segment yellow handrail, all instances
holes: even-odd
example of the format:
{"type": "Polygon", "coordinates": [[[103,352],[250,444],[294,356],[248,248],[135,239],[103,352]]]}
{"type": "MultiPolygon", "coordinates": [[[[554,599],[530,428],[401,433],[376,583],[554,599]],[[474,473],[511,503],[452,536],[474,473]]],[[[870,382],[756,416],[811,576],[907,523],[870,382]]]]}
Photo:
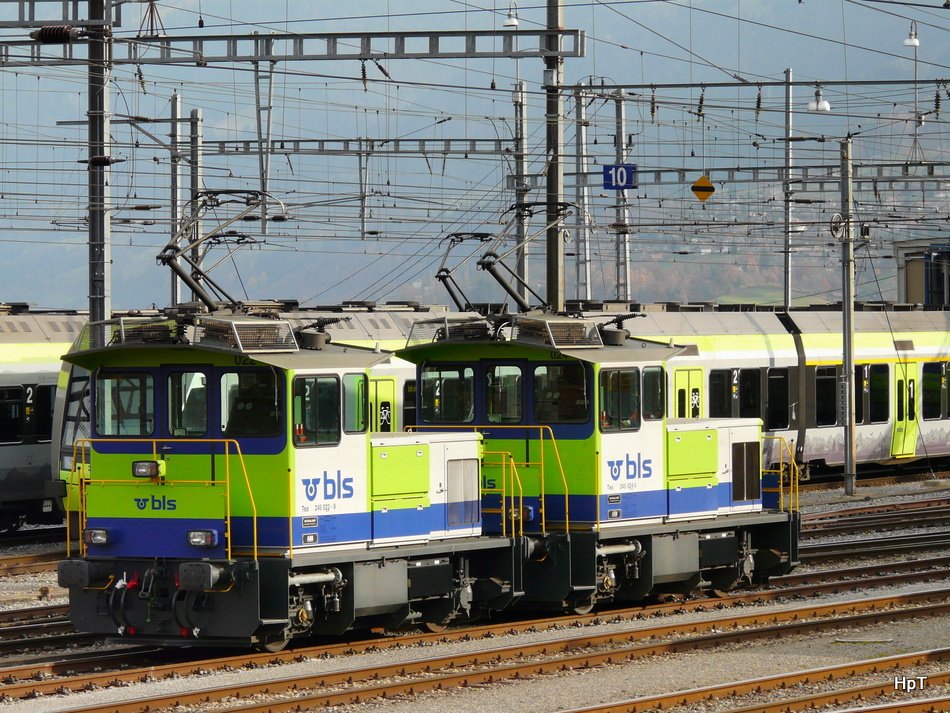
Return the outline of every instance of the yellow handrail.
{"type": "MultiPolygon", "coordinates": [[[[512,454],[506,451],[485,451],[483,455],[495,455],[501,457],[502,483],[501,488],[484,488],[482,492],[499,492],[501,506],[497,511],[501,518],[502,536],[507,537],[507,521],[510,516],[511,522],[512,537],[523,536],[524,524],[523,512],[524,504],[523,486],[512,454]],[[511,507],[506,509],[506,501],[510,496],[511,502],[511,507]],[[509,484],[508,468],[510,468],[510,489],[509,484]],[[517,496],[514,494],[517,485],[517,496]]],[[[483,512],[495,513],[495,509],[483,509],[483,512]]]]}
{"type": "Polygon", "coordinates": [[[778,442],[778,456],[777,469],[763,467],[762,473],[776,474],[778,477],[779,509],[795,512],[799,511],[799,479],[800,471],[790,444],[785,438],[778,436],[763,436],[763,440],[774,440],[778,442]],[[788,479],[788,508],[785,504],[785,490],[784,486],[786,475],[788,479]]]}
{"type": "MultiPolygon", "coordinates": [[[[226,513],[225,517],[228,536],[226,540],[226,557],[231,560],[232,537],[231,514],[231,447],[239,460],[249,502],[251,507],[252,525],[252,546],[254,559],[258,559],[258,523],[257,508],[243,455],[238,441],[234,439],[214,439],[164,438],[160,439],[138,438],[80,438],[73,443],[73,460],[70,475],[70,485],[78,485],[79,491],[80,556],[86,556],[86,547],[81,534],[87,523],[87,487],[94,482],[101,485],[130,484],[131,479],[102,479],[94,480],[91,467],[92,444],[107,443],[151,443],[153,461],[159,459],[159,443],[171,443],[175,444],[192,443],[220,444],[224,446],[225,470],[224,484],[226,513]],[[90,462],[85,462],[88,455],[90,462]]],[[[188,480],[168,483],[168,485],[185,484],[201,485],[206,486],[216,484],[214,480],[188,480]]],[[[71,556],[71,549],[68,519],[67,517],[67,556],[71,556]]]]}

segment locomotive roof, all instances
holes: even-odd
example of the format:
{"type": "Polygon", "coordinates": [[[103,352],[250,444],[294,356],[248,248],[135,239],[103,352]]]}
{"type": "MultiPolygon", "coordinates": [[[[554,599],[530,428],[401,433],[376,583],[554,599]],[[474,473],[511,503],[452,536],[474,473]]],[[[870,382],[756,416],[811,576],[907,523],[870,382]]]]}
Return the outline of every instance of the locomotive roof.
{"type": "Polygon", "coordinates": [[[616,344],[604,345],[595,320],[542,314],[532,314],[513,317],[508,338],[490,338],[488,324],[467,318],[458,320],[439,320],[421,324],[427,336],[415,340],[415,329],[406,349],[396,352],[399,356],[416,363],[439,357],[460,361],[500,358],[548,359],[566,357],[595,364],[627,364],[643,361],[662,361],[683,351],[682,347],[651,340],[629,337],[616,344]]]}
{"type": "Polygon", "coordinates": [[[389,360],[392,353],[346,345],[324,343],[318,348],[299,348],[289,321],[278,319],[234,315],[230,316],[199,316],[192,319],[180,319],[158,316],[121,318],[86,325],[71,352],[63,357],[65,361],[89,367],[113,360],[112,354],[136,354],[135,361],[140,365],[147,361],[146,356],[149,352],[156,353],[156,362],[172,353],[187,354],[189,359],[195,359],[199,353],[240,356],[252,362],[292,369],[323,368],[354,368],[367,367],[389,360]]]}

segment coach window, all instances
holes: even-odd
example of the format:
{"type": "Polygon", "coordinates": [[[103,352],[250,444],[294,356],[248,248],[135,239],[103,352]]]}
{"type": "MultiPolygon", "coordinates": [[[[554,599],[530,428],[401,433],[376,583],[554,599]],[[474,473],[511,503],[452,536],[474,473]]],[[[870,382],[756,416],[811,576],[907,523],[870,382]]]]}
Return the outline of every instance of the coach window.
{"type": "Polygon", "coordinates": [[[422,368],[422,421],[427,422],[461,422],[468,423],[474,421],[474,371],[468,367],[455,367],[443,365],[427,366],[422,368]]]}
{"type": "Polygon", "coordinates": [[[367,428],[368,398],[367,377],[362,374],[347,374],[343,376],[344,418],[344,432],[353,433],[365,432],[367,428]]]}
{"type": "Polygon", "coordinates": [[[340,442],[341,405],[339,380],[335,375],[302,377],[293,380],[293,422],[294,444],[298,446],[323,445],[334,445],[340,442]]]}
{"type": "Polygon", "coordinates": [[[95,424],[97,434],[101,436],[149,436],[153,434],[155,414],[153,377],[146,373],[100,373],[96,376],[96,419],[95,424]]]}
{"type": "Polygon", "coordinates": [[[522,389],[522,371],[520,367],[507,365],[495,365],[488,368],[486,372],[487,397],[487,417],[489,423],[519,423],[523,416],[522,389]]]}
{"type": "Polygon", "coordinates": [[[663,418],[665,414],[665,373],[662,367],[656,366],[652,367],[644,367],[642,373],[642,415],[644,420],[658,420],[663,418]]]}
{"type": "Polygon", "coordinates": [[[871,423],[885,423],[889,420],[890,410],[889,387],[889,367],[885,364],[875,364],[870,366],[869,375],[869,414],[871,423]]]}
{"type": "Polygon", "coordinates": [[[854,401],[854,420],[855,424],[863,424],[865,421],[865,411],[864,394],[868,392],[867,377],[868,365],[859,364],[855,366],[853,387],[854,401]]]}
{"type": "Polygon", "coordinates": [[[417,389],[415,380],[407,380],[404,385],[403,390],[403,417],[402,422],[404,427],[413,426],[417,425],[416,412],[416,397],[417,389]]]}
{"type": "Polygon", "coordinates": [[[767,386],[765,430],[770,431],[787,428],[789,424],[789,371],[785,368],[768,369],[767,378],[767,386]]]}
{"type": "Polygon", "coordinates": [[[167,388],[169,429],[170,435],[182,437],[199,437],[207,434],[207,414],[206,381],[205,375],[200,372],[177,372],[169,375],[167,388]]]}
{"type": "Polygon", "coordinates": [[[815,371],[815,394],[816,426],[832,426],[837,424],[837,371],[835,366],[828,366],[824,367],[817,367],[815,371]]]}
{"type": "Polygon", "coordinates": [[[739,373],[738,395],[739,405],[739,418],[760,418],[762,414],[761,405],[761,375],[759,369],[742,369],[739,373]]]}
{"type": "Polygon", "coordinates": [[[732,416],[732,391],[731,387],[733,375],[733,370],[711,370],[709,376],[709,414],[711,418],[727,418],[732,416]]]}
{"type": "Polygon", "coordinates": [[[638,368],[603,371],[600,375],[599,393],[601,414],[600,423],[602,431],[621,430],[639,430],[641,420],[640,399],[640,373],[638,368]]]}
{"type": "Polygon", "coordinates": [[[589,420],[589,401],[583,364],[576,363],[544,365],[536,367],[534,373],[534,390],[535,420],[540,423],[553,422],[583,422],[589,420]]]}
{"type": "Polygon", "coordinates": [[[280,435],[279,402],[276,375],[270,371],[257,370],[229,372],[222,374],[220,383],[222,428],[223,433],[229,438],[244,437],[270,437],[280,435]]]}
{"type": "Polygon", "coordinates": [[[940,419],[943,415],[942,398],[946,367],[945,363],[924,363],[922,367],[922,378],[921,411],[923,420],[931,420],[940,419]]]}
{"type": "Polygon", "coordinates": [[[38,441],[49,442],[51,439],[55,390],[51,385],[38,385],[27,389],[27,409],[32,409],[32,416],[34,423],[34,433],[38,441]]]}
{"type": "Polygon", "coordinates": [[[23,413],[22,409],[23,393],[22,386],[0,388],[0,442],[7,443],[14,443],[23,440],[23,413]]]}

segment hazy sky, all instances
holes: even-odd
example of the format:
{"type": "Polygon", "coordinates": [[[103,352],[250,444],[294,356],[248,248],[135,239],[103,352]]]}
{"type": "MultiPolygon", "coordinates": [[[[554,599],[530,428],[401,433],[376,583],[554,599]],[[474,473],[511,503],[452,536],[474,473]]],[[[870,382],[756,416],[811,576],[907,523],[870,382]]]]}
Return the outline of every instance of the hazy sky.
{"type": "MultiPolygon", "coordinates": [[[[683,171],[683,177],[628,192],[628,215],[635,234],[631,257],[643,286],[638,299],[705,299],[721,264],[751,287],[774,282],[774,274],[758,268],[779,263],[782,184],[774,179],[783,164],[785,89],[779,85],[787,67],[794,71],[793,124],[796,134],[826,139],[795,144],[796,164],[834,167],[839,138],[854,133],[856,161],[898,163],[920,155],[946,176],[948,87],[950,13],[940,0],[901,3],[863,0],[645,0],[622,2],[565,2],[565,27],[586,33],[586,57],[565,60],[565,85],[592,84],[605,93],[587,96],[589,172],[615,160],[615,102],[604,94],[624,84],[628,160],[644,171],[683,171]],[[715,177],[733,166],[739,171],[703,205],[687,189],[704,172],[715,177]],[[705,277],[672,288],[659,274],[693,269],[705,277]],[[820,83],[832,112],[817,114],[806,109],[820,83]],[[920,46],[904,45],[913,24],[920,46]]],[[[447,301],[433,280],[451,234],[500,233],[512,214],[511,151],[460,156],[430,150],[426,155],[393,154],[381,145],[372,155],[279,153],[271,157],[269,191],[292,218],[260,235],[254,222],[230,226],[248,237],[212,247],[207,258],[215,276],[237,298],[293,297],[316,304],[348,299],[447,301]]],[[[543,65],[539,58],[405,60],[382,57],[376,62],[338,61],[275,63],[269,117],[274,141],[366,139],[493,140],[510,149],[514,133],[513,82],[520,77],[528,88],[528,172],[540,177],[545,171],[543,65]]],[[[170,276],[154,259],[171,235],[169,177],[168,122],[131,126],[128,116],[167,120],[173,91],[181,96],[182,114],[200,109],[206,152],[202,167],[205,189],[259,190],[258,158],[240,153],[241,146],[258,138],[253,66],[249,63],[224,66],[116,66],[110,83],[114,166],[111,179],[113,307],[129,308],[168,303],[170,276]]],[[[86,71],[84,65],[15,67],[0,62],[0,241],[4,255],[0,299],[50,306],[87,306],[86,190],[86,71]]],[[[512,9],[523,31],[545,26],[544,2],[369,1],[357,3],[174,1],[154,3],[167,36],[330,32],[499,30],[512,9]]],[[[875,251],[884,255],[898,239],[947,234],[948,194],[945,184],[886,188],[857,197],[857,210],[875,225],[875,251]]],[[[594,296],[611,297],[616,196],[594,185],[590,215],[594,296]]],[[[803,242],[797,261],[813,275],[835,267],[825,231],[832,193],[796,208],[803,242]]],[[[564,103],[567,201],[574,201],[575,100],[569,92],[564,103]]],[[[115,55],[125,57],[142,24],[143,5],[124,4],[115,55]]],[[[483,299],[502,299],[470,261],[459,269],[459,278],[483,299]]],[[[477,241],[456,247],[448,265],[480,250],[477,241]]],[[[206,232],[230,215],[225,206],[207,217],[206,232]]],[[[39,3],[44,20],[60,12],[61,2],[39,3]]],[[[16,19],[17,3],[1,2],[0,19],[16,19]]],[[[542,274],[540,244],[532,247],[533,275],[542,274]]],[[[24,41],[27,30],[7,29],[3,41],[24,41]]],[[[542,210],[530,221],[530,233],[543,233],[542,210]]],[[[147,57],[158,52],[140,37],[137,43],[147,57]]],[[[12,61],[27,51],[14,43],[8,54],[12,61]]],[[[891,269],[882,263],[880,273],[863,275],[866,284],[891,269]]]]}

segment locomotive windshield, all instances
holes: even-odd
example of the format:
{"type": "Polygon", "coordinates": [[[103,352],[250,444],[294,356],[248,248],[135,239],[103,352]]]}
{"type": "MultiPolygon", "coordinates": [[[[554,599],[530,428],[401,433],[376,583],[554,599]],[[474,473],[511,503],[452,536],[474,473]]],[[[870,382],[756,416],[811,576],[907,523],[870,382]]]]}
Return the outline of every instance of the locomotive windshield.
{"type": "Polygon", "coordinates": [[[153,379],[150,373],[108,373],[98,375],[96,382],[96,430],[100,436],[149,436],[153,434],[155,412],[153,379]]]}

